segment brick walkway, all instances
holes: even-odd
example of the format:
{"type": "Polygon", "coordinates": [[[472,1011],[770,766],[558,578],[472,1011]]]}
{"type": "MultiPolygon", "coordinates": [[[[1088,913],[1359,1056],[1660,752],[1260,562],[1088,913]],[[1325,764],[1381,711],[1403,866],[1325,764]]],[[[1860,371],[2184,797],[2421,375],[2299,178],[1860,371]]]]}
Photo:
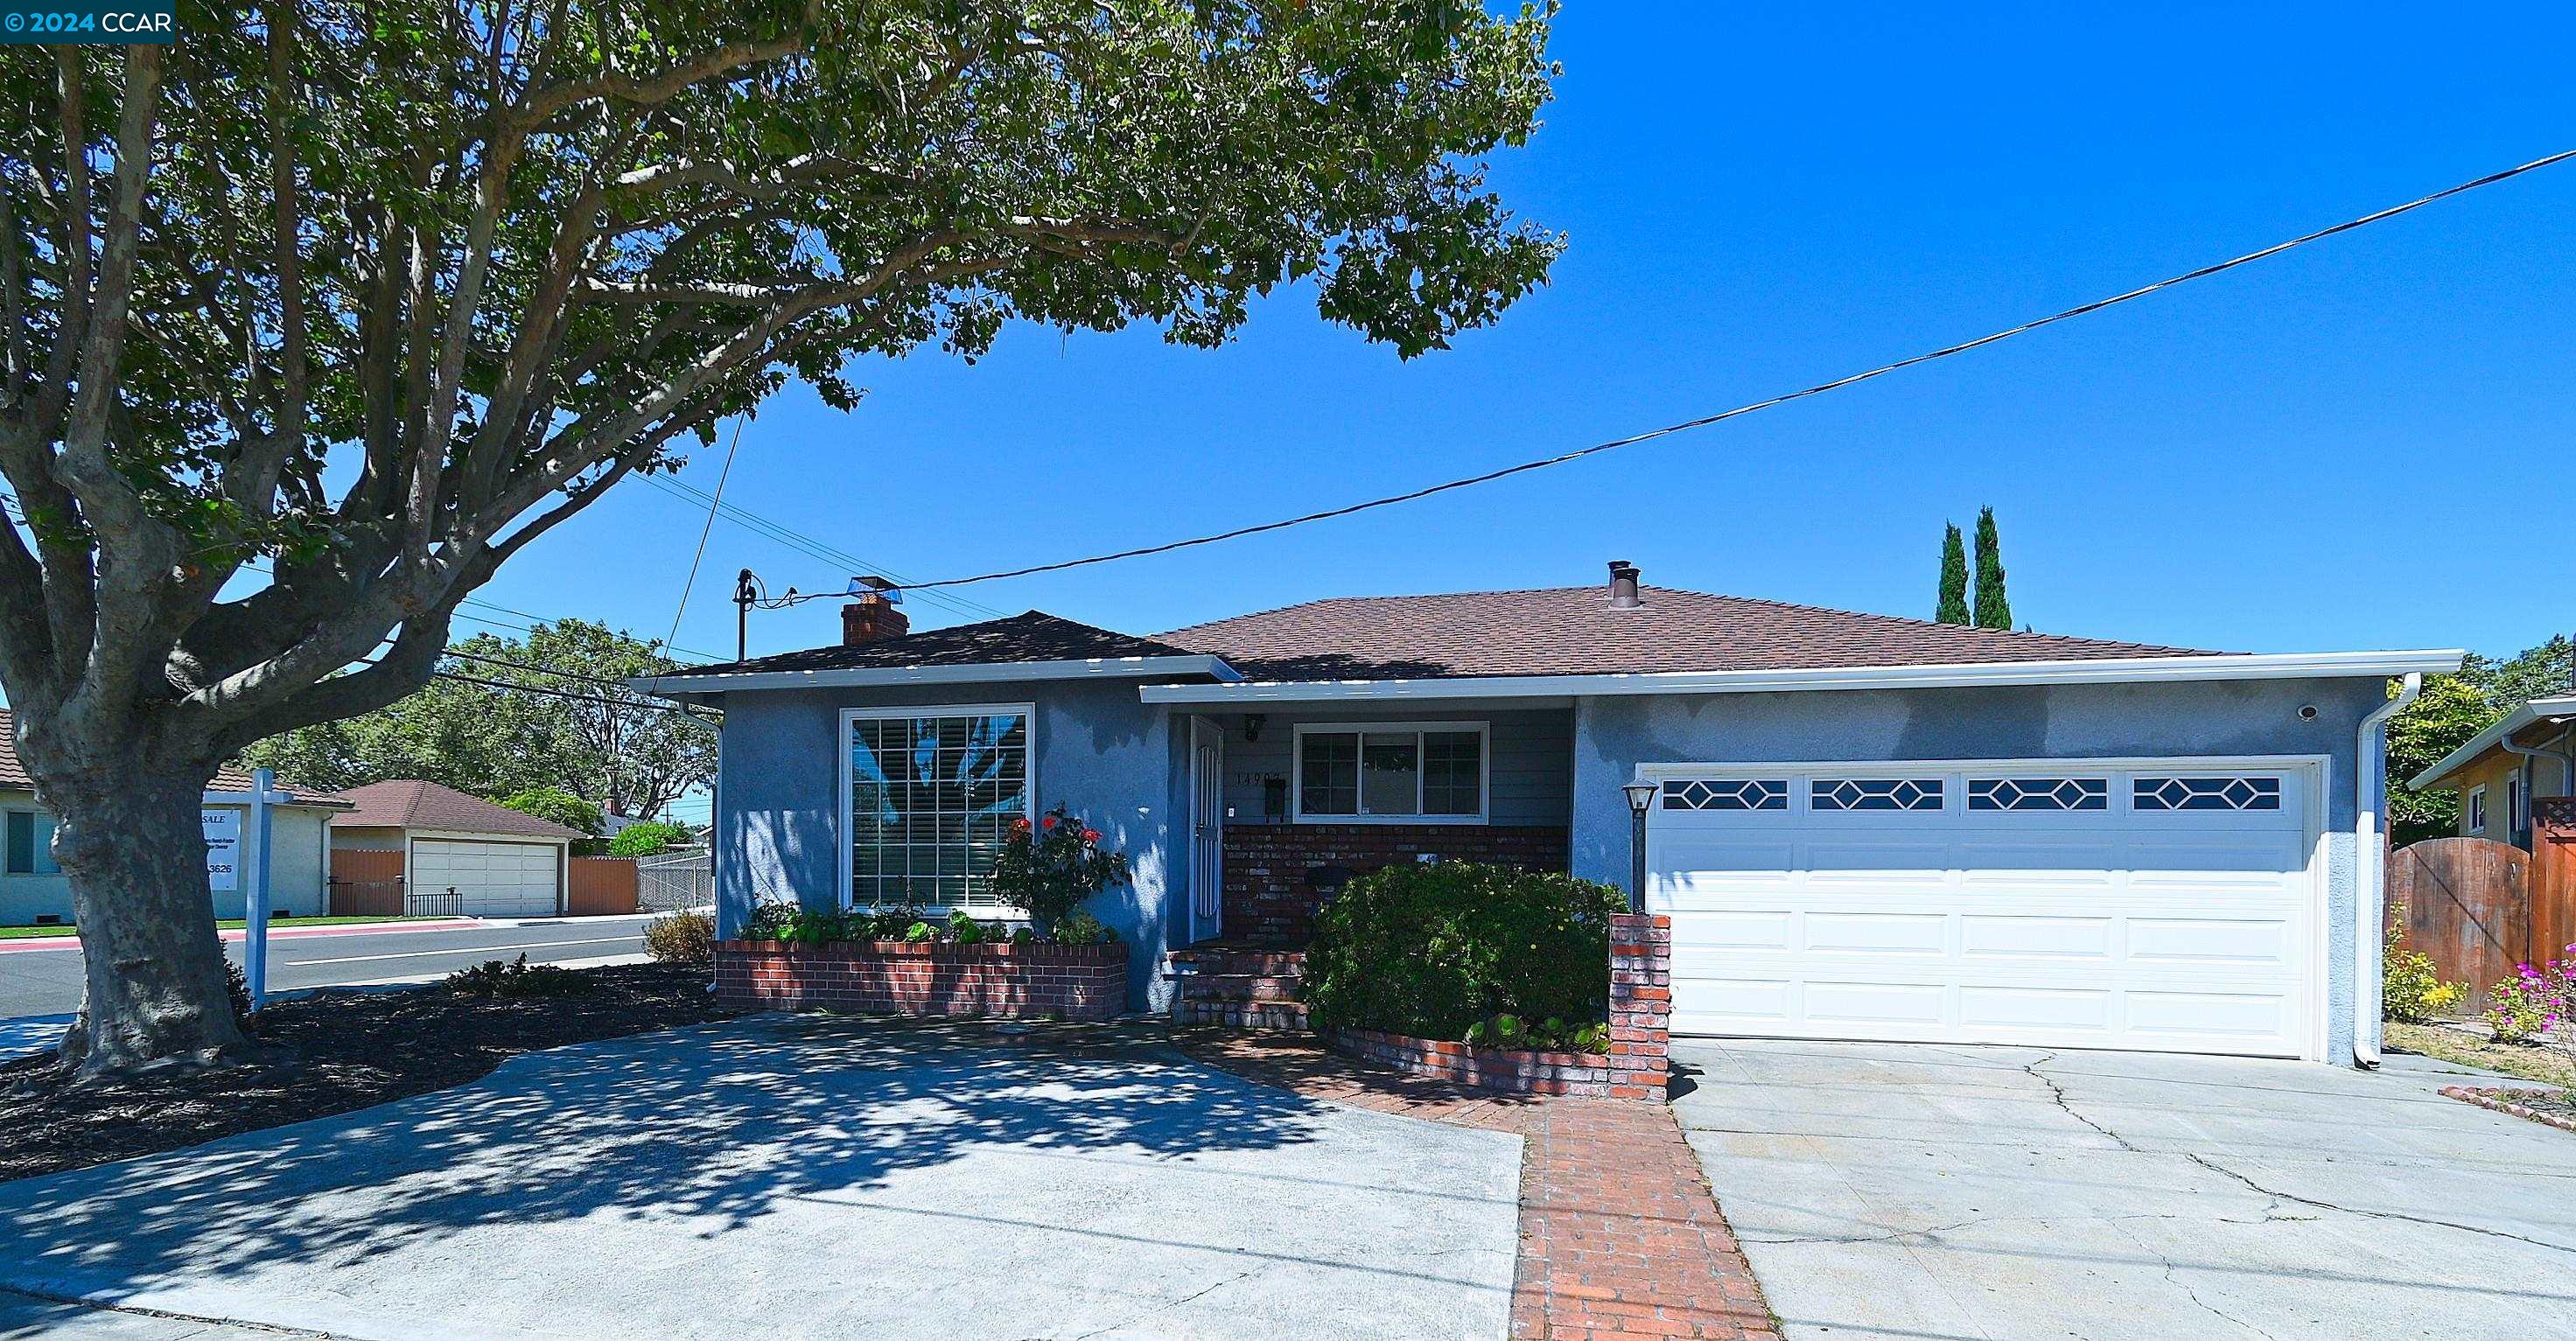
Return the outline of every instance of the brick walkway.
{"type": "Polygon", "coordinates": [[[1668,1106],[1623,1100],[1571,1099],[1528,1100],[1490,1096],[1338,1057],[1304,1035],[1187,1028],[1174,1033],[1175,1044],[1201,1062],[1317,1099],[1451,1124],[1512,1132],[1525,1138],[1520,1197],[1520,1246],[1511,1329],[1512,1341],[1624,1341],[1679,1337],[1737,1341],[1778,1341],[1776,1322],[1668,1106]]]}

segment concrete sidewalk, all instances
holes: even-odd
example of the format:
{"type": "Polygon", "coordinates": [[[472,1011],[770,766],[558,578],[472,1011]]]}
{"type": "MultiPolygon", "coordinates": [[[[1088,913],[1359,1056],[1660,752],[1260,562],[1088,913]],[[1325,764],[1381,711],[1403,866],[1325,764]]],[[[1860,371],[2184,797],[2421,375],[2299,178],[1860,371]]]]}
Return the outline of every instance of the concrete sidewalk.
{"type": "Polygon", "coordinates": [[[2173,1341],[2177,1338],[2502,1341],[2567,1334],[2576,1313],[2576,1136],[2437,1096],[2459,1071],[2397,1055],[2377,1074],[2296,1062],[2010,1048],[1780,1042],[1676,1043],[1675,1064],[1698,1072],[1675,1108],[1788,1338],[1841,1341],[2083,1337],[2091,1341],[2173,1341]]]}
{"type": "Polygon", "coordinates": [[[460,1089],[131,1162],[0,1185],[0,1286],[231,1321],[373,1338],[1003,1337],[1496,1338],[1505,1330],[1516,1246],[1519,1139],[1316,1102],[1192,1063],[1144,1035],[1048,1031],[1022,1042],[977,1025],[764,1016],[523,1056],[460,1089]]]}

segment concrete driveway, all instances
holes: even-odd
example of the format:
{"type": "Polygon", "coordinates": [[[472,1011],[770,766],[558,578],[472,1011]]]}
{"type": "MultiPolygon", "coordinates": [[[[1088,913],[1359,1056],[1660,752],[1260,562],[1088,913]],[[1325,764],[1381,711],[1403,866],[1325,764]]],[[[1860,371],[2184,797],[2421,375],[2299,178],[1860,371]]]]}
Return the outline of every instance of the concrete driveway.
{"type": "Polygon", "coordinates": [[[2433,1090],[2462,1073],[2398,1056],[2379,1075],[2299,1063],[2009,1048],[1741,1042],[1674,1046],[1692,1086],[1675,1108],[1788,1338],[1929,1340],[1953,1338],[2271,1338],[2440,1338],[2445,1341],[2566,1335],[2576,1313],[2576,1136],[2439,1097],[2433,1090]]]}
{"type": "MultiPolygon", "coordinates": [[[[1318,1103],[1202,1067],[1135,1035],[1098,1046],[1007,1039],[984,1027],[763,1016],[519,1057],[473,1086],[128,1163],[0,1185],[0,1286],[206,1319],[371,1338],[1190,1337],[1502,1337],[1515,1259],[1519,1138],[1318,1103]]],[[[159,1336],[131,1314],[86,1322],[100,1336],[159,1336]]]]}

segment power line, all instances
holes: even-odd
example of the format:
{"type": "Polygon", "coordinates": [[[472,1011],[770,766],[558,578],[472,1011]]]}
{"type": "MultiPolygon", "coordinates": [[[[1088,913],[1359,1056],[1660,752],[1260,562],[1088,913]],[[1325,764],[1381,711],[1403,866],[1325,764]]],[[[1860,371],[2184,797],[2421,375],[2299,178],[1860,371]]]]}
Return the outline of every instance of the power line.
{"type": "MultiPolygon", "coordinates": [[[[662,474],[642,477],[649,483],[683,501],[707,506],[745,529],[812,557],[852,571],[882,576],[901,586],[907,581],[903,574],[833,545],[807,533],[733,503],[726,503],[683,481],[662,474]]],[[[1002,617],[1009,613],[966,597],[944,594],[925,595],[930,602],[969,617],[1002,617]]],[[[816,599],[847,594],[835,590],[813,594],[816,599]]]]}
{"type": "Polygon", "coordinates": [[[1559,465],[1698,428],[1844,388],[1925,363],[1946,358],[2274,256],[2317,241],[2401,215],[2445,199],[2576,158],[2576,150],[2566,150],[2431,193],[2421,197],[2103,299],[2089,302],[1976,338],[1723,411],[1552,456],[1339,507],[1190,538],[1085,557],[916,584],[900,583],[904,590],[921,592],[1071,569],[1208,545],[1392,506],[1559,465]]]}
{"type": "Polygon", "coordinates": [[[694,584],[694,578],[702,562],[705,549],[720,507],[722,494],[738,449],[743,426],[747,416],[737,414],[735,427],[715,490],[709,499],[708,513],[677,605],[669,634],[663,642],[666,647],[674,641],[694,584]]]}

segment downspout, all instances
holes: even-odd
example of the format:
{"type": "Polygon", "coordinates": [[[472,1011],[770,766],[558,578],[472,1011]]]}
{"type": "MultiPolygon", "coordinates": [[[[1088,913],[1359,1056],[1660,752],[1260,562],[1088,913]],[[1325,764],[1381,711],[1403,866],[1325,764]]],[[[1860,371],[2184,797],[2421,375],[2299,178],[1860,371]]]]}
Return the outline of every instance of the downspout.
{"type": "Polygon", "coordinates": [[[2388,720],[2415,700],[2421,689],[2422,674],[2408,673],[2394,696],[2362,720],[2357,730],[2355,908],[2356,994],[2353,1009],[2353,1060],[2358,1067],[2375,1070],[2381,1062],[2382,941],[2386,912],[2384,906],[2385,853],[2381,825],[2385,794],[2384,730],[2388,720]]]}
{"type": "Polygon", "coordinates": [[[2576,733],[2561,733],[2557,750],[2545,745],[2528,747],[2516,743],[2507,732],[2497,742],[2500,748],[2525,760],[2520,769],[2523,816],[2508,816],[2509,832],[2518,840],[2523,838],[2528,828],[2528,817],[2533,801],[2537,774],[2532,760],[2554,759],[2560,766],[2571,793],[2576,793],[2576,733]]]}

